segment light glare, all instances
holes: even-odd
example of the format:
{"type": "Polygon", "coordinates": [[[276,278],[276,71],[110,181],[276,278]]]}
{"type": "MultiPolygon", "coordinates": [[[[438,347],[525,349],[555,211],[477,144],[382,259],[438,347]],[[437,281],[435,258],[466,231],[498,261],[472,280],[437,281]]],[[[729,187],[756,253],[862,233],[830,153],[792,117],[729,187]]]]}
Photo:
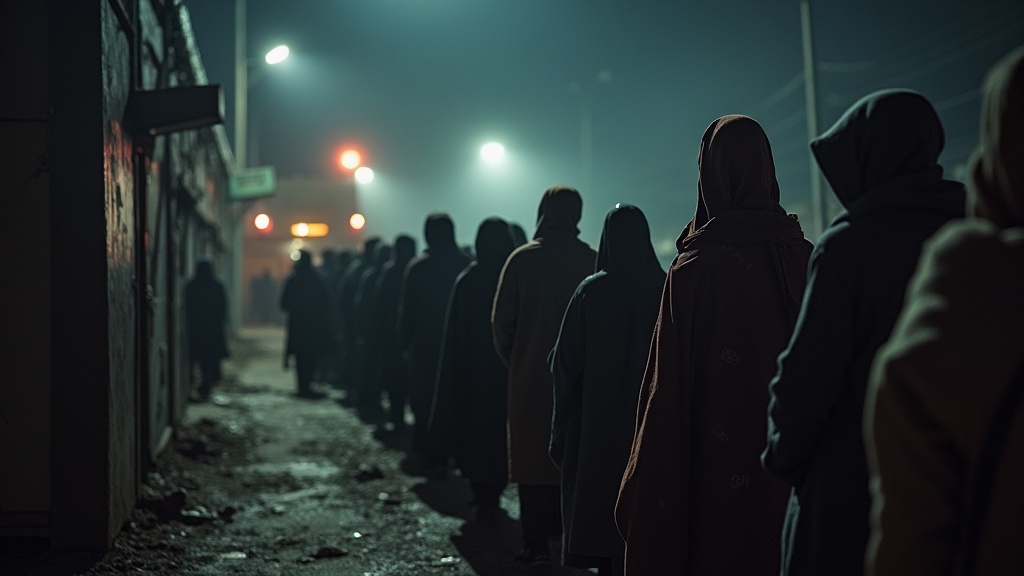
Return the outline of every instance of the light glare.
{"type": "Polygon", "coordinates": [[[495,142],[490,142],[483,146],[480,151],[481,157],[487,162],[491,164],[499,163],[504,157],[505,153],[505,149],[502,144],[495,142]]]}
{"type": "Polygon", "coordinates": [[[254,223],[255,227],[259,230],[267,230],[271,224],[271,220],[268,214],[263,213],[257,214],[254,219],[254,223]]]}
{"type": "Polygon", "coordinates": [[[265,59],[268,64],[272,65],[277,64],[287,59],[289,52],[289,48],[283,44],[274,48],[266,54],[265,59]]]}
{"type": "Polygon", "coordinates": [[[372,169],[364,166],[359,168],[355,172],[355,178],[359,183],[366,184],[371,183],[374,179],[374,173],[372,169]]]}
{"type": "Polygon", "coordinates": [[[362,214],[358,213],[354,213],[350,218],[349,222],[351,227],[355,230],[360,230],[364,227],[366,222],[365,218],[362,214]]]}
{"type": "Polygon", "coordinates": [[[339,159],[339,163],[341,167],[347,170],[353,170],[360,166],[361,162],[361,156],[358,151],[350,149],[342,152],[339,159]]]}

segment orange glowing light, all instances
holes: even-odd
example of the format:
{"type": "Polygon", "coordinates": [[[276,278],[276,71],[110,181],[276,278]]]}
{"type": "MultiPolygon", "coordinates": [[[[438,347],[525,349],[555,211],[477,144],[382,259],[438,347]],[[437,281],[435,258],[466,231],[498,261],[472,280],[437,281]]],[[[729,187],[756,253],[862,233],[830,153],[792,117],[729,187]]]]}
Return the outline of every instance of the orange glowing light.
{"type": "Polygon", "coordinates": [[[253,222],[256,228],[261,231],[266,232],[270,231],[272,228],[272,219],[266,213],[261,213],[256,215],[253,222]]]}
{"type": "Polygon", "coordinates": [[[292,225],[290,229],[292,235],[298,238],[310,238],[323,237],[327,235],[329,231],[329,226],[324,223],[303,223],[299,222],[292,225]]]}
{"type": "Polygon", "coordinates": [[[361,214],[355,212],[350,218],[349,222],[351,227],[355,230],[360,230],[364,228],[366,221],[365,217],[361,214]]]}
{"type": "Polygon", "coordinates": [[[360,153],[353,149],[347,149],[342,152],[339,157],[339,163],[341,167],[347,170],[352,170],[360,166],[362,159],[360,153]]]}

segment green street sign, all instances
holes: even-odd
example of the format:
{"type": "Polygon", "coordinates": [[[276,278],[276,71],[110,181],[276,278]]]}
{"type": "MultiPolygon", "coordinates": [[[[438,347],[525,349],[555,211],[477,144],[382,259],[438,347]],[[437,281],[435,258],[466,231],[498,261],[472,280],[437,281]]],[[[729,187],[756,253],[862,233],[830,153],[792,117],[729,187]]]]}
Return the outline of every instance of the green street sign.
{"type": "Polygon", "coordinates": [[[229,185],[229,198],[233,200],[246,200],[274,195],[276,188],[276,174],[274,166],[251,167],[239,171],[231,175],[229,185]]]}

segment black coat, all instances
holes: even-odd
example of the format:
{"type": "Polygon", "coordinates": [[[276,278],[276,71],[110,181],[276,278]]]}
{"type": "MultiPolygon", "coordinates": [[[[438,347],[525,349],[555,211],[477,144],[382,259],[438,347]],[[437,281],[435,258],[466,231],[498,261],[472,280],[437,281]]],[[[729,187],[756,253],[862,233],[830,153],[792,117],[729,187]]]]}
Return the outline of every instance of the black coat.
{"type": "Polygon", "coordinates": [[[506,221],[491,217],[480,225],[476,242],[476,260],[458,278],[453,289],[447,316],[443,349],[430,424],[431,444],[454,458],[464,477],[475,482],[502,486],[508,479],[506,424],[508,370],[494,348],[490,320],[491,310],[502,266],[515,246],[506,221]]]}
{"type": "Polygon", "coordinates": [[[383,266],[377,282],[376,317],[380,325],[380,352],[377,379],[388,390],[405,390],[408,384],[409,372],[398,331],[398,311],[400,306],[401,288],[406,267],[415,255],[416,246],[414,240],[408,236],[401,235],[396,238],[392,259],[383,266]]]}
{"type": "Polygon", "coordinates": [[[285,284],[281,299],[280,307],[288,315],[287,332],[286,356],[294,354],[321,354],[333,350],[334,341],[329,319],[329,299],[327,286],[318,273],[310,267],[297,265],[285,284]]]}
{"type": "Polygon", "coordinates": [[[643,213],[633,206],[622,206],[607,214],[597,262],[598,272],[582,281],[568,304],[553,354],[551,367],[554,378],[554,414],[551,433],[550,456],[560,469],[565,565],[577,567],[600,566],[593,557],[623,557],[625,547],[614,521],[614,507],[625,466],[629,457],[635,427],[637,402],[665,278],[651,244],[649,228],[643,213]]]}
{"type": "Polygon", "coordinates": [[[853,106],[831,129],[810,145],[823,172],[846,209],[826,230],[812,254],[802,307],[789,347],[779,356],[778,371],[770,386],[771,393],[768,446],[763,456],[765,467],[794,487],[783,533],[783,575],[862,575],[869,528],[870,495],[862,428],[865,392],[871,363],[879,346],[886,341],[901,310],[906,287],[918,260],[923,242],[948,220],[964,215],[965,195],[961,184],[943,180],[937,161],[943,140],[942,128],[932,106],[919,94],[903,91],[888,91],[871,95],[853,106]]]}
{"type": "Polygon", "coordinates": [[[195,276],[186,283],[185,294],[186,319],[190,356],[194,359],[220,359],[228,356],[225,332],[227,310],[226,296],[224,287],[213,275],[212,266],[207,262],[201,262],[197,264],[195,276]]]}

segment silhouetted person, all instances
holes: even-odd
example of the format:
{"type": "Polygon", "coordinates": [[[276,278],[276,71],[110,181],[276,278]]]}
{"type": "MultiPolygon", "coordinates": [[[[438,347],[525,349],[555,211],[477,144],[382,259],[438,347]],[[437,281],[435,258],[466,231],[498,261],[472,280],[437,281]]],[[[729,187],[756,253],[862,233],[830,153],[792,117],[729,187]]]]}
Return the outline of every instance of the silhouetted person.
{"type": "Polygon", "coordinates": [[[561,535],[559,472],[548,455],[553,403],[553,382],[547,358],[554,345],[566,306],[579,283],[594,271],[596,253],[577,237],[583,202],[578,191],[566,186],[553,186],[544,192],[538,211],[537,231],[532,241],[516,249],[505,263],[494,302],[492,324],[496,350],[509,368],[508,393],[508,417],[510,480],[518,483],[521,512],[523,548],[515,557],[516,561],[533,564],[546,563],[549,557],[549,539],[561,535]]]}
{"type": "Polygon", "coordinates": [[[448,309],[443,348],[430,424],[431,443],[451,455],[472,489],[477,521],[492,524],[499,509],[499,499],[508,482],[506,429],[508,369],[494,350],[490,316],[499,276],[506,259],[515,247],[507,223],[499,218],[487,218],[478,228],[475,245],[476,260],[456,279],[448,309]]]}
{"type": "Polygon", "coordinates": [[[394,430],[401,431],[405,426],[405,412],[408,401],[410,372],[398,331],[398,313],[400,302],[402,283],[407,265],[416,256],[416,241],[408,235],[400,235],[396,237],[391,260],[383,266],[378,282],[377,317],[380,324],[380,356],[377,379],[388,395],[389,407],[389,418],[394,430]]]}
{"type": "Polygon", "coordinates": [[[276,297],[276,290],[277,284],[269,268],[264,268],[260,276],[250,280],[250,291],[253,316],[256,322],[261,325],[268,325],[274,323],[274,304],[276,297]]]}
{"type": "Polygon", "coordinates": [[[378,279],[383,267],[391,258],[392,248],[380,242],[372,255],[371,265],[363,272],[354,305],[357,343],[357,375],[355,380],[358,387],[357,398],[359,408],[365,417],[375,418],[381,411],[381,388],[378,378],[379,374],[380,350],[382,323],[378,313],[378,279]]]}
{"type": "Polygon", "coordinates": [[[434,469],[444,464],[441,456],[431,449],[427,440],[428,426],[448,302],[455,279],[470,261],[455,243],[454,223],[447,214],[435,213],[426,217],[425,236],[427,247],[423,254],[411,261],[406,269],[401,293],[398,323],[399,333],[410,365],[410,403],[415,418],[413,449],[418,465],[426,469],[434,469]]]}
{"type": "Polygon", "coordinates": [[[527,243],[528,241],[525,231],[522,226],[516,223],[510,223],[509,225],[513,240],[517,248],[527,243]]]}
{"type": "Polygon", "coordinates": [[[220,377],[220,361],[228,355],[225,332],[225,326],[227,319],[227,301],[224,287],[214,276],[212,264],[208,261],[203,260],[196,263],[194,275],[185,285],[185,310],[189,348],[190,366],[198,365],[200,369],[200,379],[198,389],[199,397],[203,400],[208,399],[213,386],[220,377]]]}
{"type": "Polygon", "coordinates": [[[801,313],[790,344],[778,361],[778,373],[772,381],[768,445],[763,457],[766,468],[794,487],[786,521],[784,575],[863,574],[870,502],[862,428],[865,391],[869,369],[877,348],[888,338],[902,305],[906,286],[918,259],[923,241],[948,220],[963,216],[965,195],[962,184],[944,180],[938,159],[944,143],[943,129],[933,106],[921,95],[907,90],[886,90],[865,97],[851,107],[827,132],[810,143],[814,156],[835,193],[846,208],[822,235],[812,257],[801,313]]]}
{"type": "Polygon", "coordinates": [[[979,146],[971,161],[968,207],[971,218],[946,225],[925,244],[920,263],[910,284],[905,305],[890,338],[875,357],[866,409],[865,430],[873,469],[873,526],[867,571],[868,575],[1024,574],[1024,494],[1018,485],[1024,474],[1024,420],[1021,399],[1024,388],[1024,140],[1024,46],[1002,59],[990,72],[985,83],[979,146]]]}
{"type": "Polygon", "coordinates": [[[667,574],[778,575],[780,563],[780,535],[788,487],[764,471],[758,457],[765,444],[767,385],[774,372],[776,355],[785,347],[797,315],[811,247],[796,219],[782,208],[769,140],[758,123],[749,117],[729,114],[712,122],[701,139],[697,212],[676,243],[679,253],[669,270],[639,400],[639,421],[616,508],[616,522],[626,541],[626,573],[632,575],[667,574]]]}
{"type": "Polygon", "coordinates": [[[296,368],[297,396],[308,398],[320,398],[322,394],[312,389],[312,383],[319,356],[331,352],[333,337],[328,320],[329,303],[327,287],[319,274],[313,269],[310,254],[305,251],[299,251],[300,256],[285,284],[281,299],[280,307],[288,315],[285,363],[287,368],[289,358],[294,356],[296,368]]]}
{"type": "Polygon", "coordinates": [[[338,302],[338,313],[341,323],[343,342],[342,365],[340,371],[341,385],[353,394],[358,394],[358,390],[356,380],[359,367],[358,360],[358,337],[356,331],[356,310],[355,305],[363,273],[371,266],[373,255],[381,239],[374,237],[370,237],[364,241],[362,252],[353,259],[346,269],[339,291],[338,302]]]}
{"type": "Polygon", "coordinates": [[[635,430],[637,402],[665,278],[650,240],[650,230],[644,214],[633,205],[616,205],[606,216],[594,274],[581,283],[567,306],[553,354],[551,367],[554,380],[554,413],[551,430],[550,457],[560,469],[563,531],[563,565],[578,568],[598,568],[601,575],[623,574],[624,545],[614,521],[614,507],[635,430]]]}
{"type": "Polygon", "coordinates": [[[326,377],[334,387],[340,387],[342,383],[342,372],[344,364],[345,330],[346,324],[341,312],[341,293],[344,286],[345,273],[354,259],[352,250],[344,249],[337,253],[333,266],[325,271],[325,281],[328,289],[330,306],[329,314],[331,327],[334,338],[334,348],[330,354],[325,355],[326,377]]]}

